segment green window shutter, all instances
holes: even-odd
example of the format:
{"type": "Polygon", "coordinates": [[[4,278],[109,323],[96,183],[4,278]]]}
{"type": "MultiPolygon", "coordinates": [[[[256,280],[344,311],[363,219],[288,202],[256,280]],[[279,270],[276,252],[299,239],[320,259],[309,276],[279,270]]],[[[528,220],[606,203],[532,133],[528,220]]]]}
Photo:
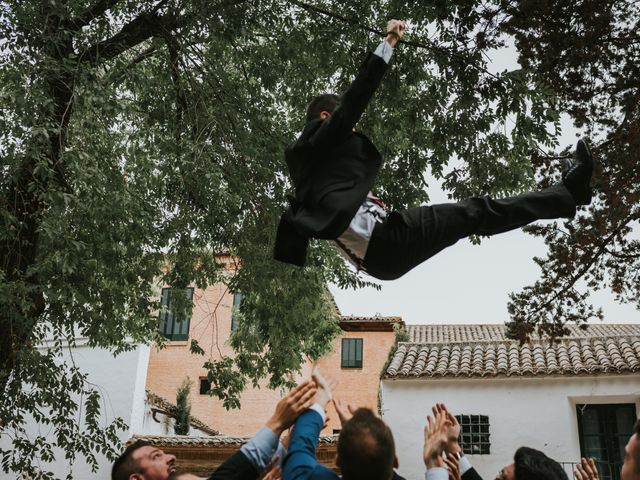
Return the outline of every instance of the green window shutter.
{"type": "Polygon", "coordinates": [[[342,341],[341,364],[341,368],[362,368],[363,362],[363,339],[344,338],[342,341]]]}
{"type": "MultiPolygon", "coordinates": [[[[171,309],[171,288],[163,288],[161,295],[161,310],[159,318],[159,332],[169,340],[187,340],[190,326],[190,318],[177,318],[175,313],[171,309]]],[[[193,299],[193,288],[187,288],[185,292],[186,297],[189,301],[193,299]]]]}
{"type": "Polygon", "coordinates": [[[243,294],[240,292],[233,292],[233,302],[231,320],[231,332],[235,332],[238,326],[238,322],[239,320],[237,316],[239,309],[243,299],[243,294]]]}

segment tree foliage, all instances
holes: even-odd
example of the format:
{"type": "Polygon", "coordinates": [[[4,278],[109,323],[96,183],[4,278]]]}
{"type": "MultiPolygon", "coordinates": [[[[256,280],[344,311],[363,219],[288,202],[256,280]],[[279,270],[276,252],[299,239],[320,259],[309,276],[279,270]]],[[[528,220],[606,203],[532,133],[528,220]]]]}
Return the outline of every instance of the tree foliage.
{"type": "MultiPolygon", "coordinates": [[[[0,2],[0,260],[0,384],[4,400],[0,410],[2,434],[13,446],[1,451],[3,470],[36,476],[54,456],[50,438],[27,436],[24,423],[31,417],[52,428],[54,441],[71,464],[79,454],[95,466],[95,454],[113,455],[122,421],[101,427],[96,389],[62,353],[80,336],[115,353],[131,349],[136,342],[157,341],[158,284],[204,287],[220,280],[244,294],[241,326],[232,339],[237,357],[218,359],[192,342],[193,352],[202,355],[214,393],[232,407],[245,384],[267,376],[272,387],[287,383],[287,373],[325,352],[338,327],[326,296],[326,282],[358,288],[367,282],[350,271],[327,243],[314,242],[304,270],[272,262],[271,252],[276,225],[290,188],[281,151],[302,127],[304,106],[315,92],[344,89],[390,17],[409,19],[411,32],[393,60],[394,64],[359,127],[373,139],[386,159],[376,191],[391,208],[404,208],[428,200],[425,170],[442,180],[453,199],[478,194],[501,195],[532,187],[534,170],[547,181],[556,176],[556,162],[535,152],[552,150],[560,110],[570,113],[578,123],[593,122],[593,136],[604,140],[595,151],[604,160],[592,216],[534,232],[545,235],[551,249],[540,284],[514,298],[515,334],[526,334],[537,325],[554,325],[590,311],[563,273],[569,266],[594,286],[611,286],[622,301],[637,301],[638,243],[628,239],[637,214],[637,116],[637,25],[628,24],[639,15],[624,2],[589,2],[469,1],[402,2],[394,0],[317,1],[283,0],[40,0],[28,2],[4,0],[0,2]],[[515,37],[524,68],[513,71],[492,72],[487,55],[504,46],[510,35],[515,37]],[[214,258],[221,251],[242,259],[238,273],[230,278],[214,258]],[[91,435],[82,437],[82,425],[67,421],[82,412],[91,435]]],[[[173,309],[189,310],[177,301],[173,309]]]]}
{"type": "Polygon", "coordinates": [[[188,397],[189,397],[190,390],[193,383],[188,377],[186,377],[176,392],[176,401],[175,418],[174,433],[177,435],[188,435],[190,429],[191,417],[191,405],[188,397]]]}

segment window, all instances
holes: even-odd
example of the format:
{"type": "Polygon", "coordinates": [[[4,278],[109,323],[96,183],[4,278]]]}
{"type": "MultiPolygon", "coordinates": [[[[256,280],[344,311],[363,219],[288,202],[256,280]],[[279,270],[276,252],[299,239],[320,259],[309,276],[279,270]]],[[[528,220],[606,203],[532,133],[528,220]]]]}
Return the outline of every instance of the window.
{"type": "Polygon", "coordinates": [[[342,338],[341,368],[362,368],[363,362],[363,339],[359,338],[342,338]]]}
{"type": "Polygon", "coordinates": [[[619,473],[625,456],[624,449],[629,438],[633,433],[633,427],[636,417],[635,404],[582,404],[576,406],[581,454],[584,457],[595,457],[601,480],[619,480],[619,473]]]}
{"type": "Polygon", "coordinates": [[[455,415],[461,426],[461,432],[459,441],[461,447],[465,453],[473,455],[490,455],[490,444],[489,421],[488,416],[484,415],[455,415]]]}
{"type": "Polygon", "coordinates": [[[200,387],[199,391],[200,395],[207,395],[211,389],[211,382],[205,377],[200,377],[200,387]]]}
{"type": "Polygon", "coordinates": [[[243,299],[243,294],[240,292],[233,292],[233,301],[231,321],[231,332],[235,332],[238,326],[238,321],[239,321],[238,317],[239,309],[243,299]]]}
{"type": "MultiPolygon", "coordinates": [[[[161,295],[161,309],[159,317],[159,332],[168,339],[173,341],[178,340],[187,340],[188,336],[190,322],[190,318],[177,318],[175,314],[171,309],[171,288],[163,288],[161,295]]],[[[193,296],[193,288],[187,288],[185,292],[187,300],[192,300],[193,296]]]]}

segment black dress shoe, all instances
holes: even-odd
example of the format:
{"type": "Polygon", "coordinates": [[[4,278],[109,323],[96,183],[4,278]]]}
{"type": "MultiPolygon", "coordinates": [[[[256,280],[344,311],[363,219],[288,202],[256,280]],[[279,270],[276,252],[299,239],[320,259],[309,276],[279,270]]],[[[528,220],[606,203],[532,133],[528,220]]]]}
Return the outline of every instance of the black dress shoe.
{"type": "Polygon", "coordinates": [[[592,199],[591,180],[594,168],[594,161],[588,146],[584,139],[580,139],[577,144],[576,149],[576,161],[571,163],[568,168],[563,174],[562,179],[563,183],[574,199],[576,205],[586,205],[590,204],[592,199]]]}

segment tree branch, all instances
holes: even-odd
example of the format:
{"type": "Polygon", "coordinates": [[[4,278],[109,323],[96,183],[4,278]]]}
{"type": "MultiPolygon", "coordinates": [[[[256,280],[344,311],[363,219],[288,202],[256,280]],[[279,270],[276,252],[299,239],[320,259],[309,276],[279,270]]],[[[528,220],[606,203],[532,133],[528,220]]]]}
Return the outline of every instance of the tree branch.
{"type": "MultiPolygon", "coordinates": [[[[380,31],[359,22],[358,21],[316,6],[308,4],[299,0],[289,0],[289,2],[305,10],[316,13],[336,19],[344,23],[355,26],[361,29],[380,36],[385,36],[386,32],[380,31]]],[[[432,42],[426,43],[401,39],[398,43],[435,52],[444,56],[454,56],[459,54],[455,48],[439,46],[432,42]]],[[[478,70],[496,79],[500,78],[483,67],[474,67],[478,70]]]]}
{"type": "Polygon", "coordinates": [[[618,235],[619,235],[623,228],[631,222],[640,219],[640,214],[635,213],[624,219],[610,235],[603,239],[589,260],[573,275],[568,279],[567,283],[556,290],[551,297],[532,312],[529,312],[529,316],[536,314],[550,305],[563,295],[561,294],[568,289],[572,288],[581,277],[592,267],[596,260],[606,253],[608,244],[618,235]]]}
{"type": "Polygon", "coordinates": [[[154,36],[159,36],[165,32],[173,30],[185,22],[185,17],[177,18],[172,15],[167,15],[161,16],[154,12],[142,14],[123,27],[117,34],[112,37],[87,48],[81,55],[81,61],[89,63],[95,63],[104,60],[108,60],[117,56],[127,50],[154,36]]]}
{"type": "Polygon", "coordinates": [[[69,19],[64,23],[66,27],[72,30],[78,30],[87,25],[94,19],[99,17],[116,5],[121,0],[100,0],[83,13],[75,18],[69,19]]]}

